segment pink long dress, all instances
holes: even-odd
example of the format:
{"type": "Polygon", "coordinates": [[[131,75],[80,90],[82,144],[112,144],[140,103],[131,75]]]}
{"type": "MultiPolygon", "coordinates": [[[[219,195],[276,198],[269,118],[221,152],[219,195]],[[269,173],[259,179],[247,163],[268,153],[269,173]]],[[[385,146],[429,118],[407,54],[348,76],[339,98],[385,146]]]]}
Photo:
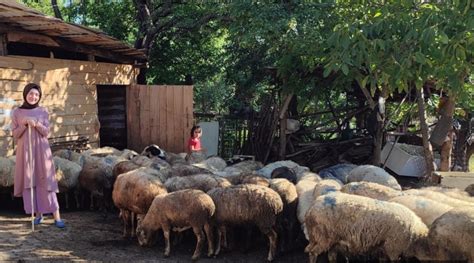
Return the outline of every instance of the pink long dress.
{"type": "Polygon", "coordinates": [[[49,132],[49,116],[47,110],[43,107],[37,107],[33,109],[26,109],[16,108],[12,113],[12,133],[17,142],[15,174],[14,183],[14,195],[19,197],[23,196],[24,209],[27,214],[32,212],[31,194],[30,184],[33,177],[34,208],[34,212],[41,213],[53,213],[59,209],[56,193],[58,192],[58,184],[55,175],[55,170],[51,151],[47,137],[49,132]],[[32,117],[38,120],[37,126],[31,129],[31,140],[33,160],[30,160],[29,155],[28,126],[22,124],[24,119],[32,117]]]}

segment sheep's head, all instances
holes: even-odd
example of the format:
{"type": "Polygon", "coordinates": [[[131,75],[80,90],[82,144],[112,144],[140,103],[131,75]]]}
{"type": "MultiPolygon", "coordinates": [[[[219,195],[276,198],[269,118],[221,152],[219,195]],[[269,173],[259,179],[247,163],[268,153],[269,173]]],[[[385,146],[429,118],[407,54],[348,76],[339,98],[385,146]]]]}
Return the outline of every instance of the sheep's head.
{"type": "Polygon", "coordinates": [[[153,144],[146,147],[145,148],[141,154],[150,158],[155,157],[155,156],[160,158],[164,160],[166,159],[166,154],[164,150],[163,150],[158,146],[154,144],[153,144]]]}
{"type": "Polygon", "coordinates": [[[137,238],[140,246],[150,246],[154,244],[156,240],[156,232],[150,229],[145,228],[142,224],[139,224],[137,227],[136,232],[137,238]]]}

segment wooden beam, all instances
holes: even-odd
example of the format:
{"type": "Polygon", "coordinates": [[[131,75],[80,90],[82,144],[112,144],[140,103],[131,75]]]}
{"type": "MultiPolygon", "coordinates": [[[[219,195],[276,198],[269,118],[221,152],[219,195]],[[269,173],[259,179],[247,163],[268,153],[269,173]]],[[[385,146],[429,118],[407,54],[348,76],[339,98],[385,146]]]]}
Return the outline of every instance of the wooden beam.
{"type": "Polygon", "coordinates": [[[27,32],[9,32],[7,33],[8,37],[8,41],[11,42],[18,42],[36,44],[55,47],[59,47],[59,44],[50,37],[43,35],[27,32]]]}
{"type": "MultiPolygon", "coordinates": [[[[108,50],[105,48],[100,48],[93,45],[87,45],[67,40],[62,38],[58,36],[50,36],[44,36],[49,40],[46,42],[41,42],[41,45],[48,46],[59,47],[65,50],[75,52],[82,53],[105,58],[121,63],[126,64],[135,64],[136,59],[145,60],[147,59],[143,56],[140,56],[140,59],[133,55],[140,55],[139,52],[131,48],[130,49],[131,54],[127,54],[126,52],[121,52],[119,53],[108,50]]],[[[12,26],[6,25],[0,23],[0,33],[9,33],[14,32],[18,34],[23,35],[33,34],[35,36],[29,39],[30,40],[41,34],[32,33],[19,27],[12,26]]],[[[10,42],[15,42],[14,39],[18,42],[22,42],[18,35],[10,42]]]]}

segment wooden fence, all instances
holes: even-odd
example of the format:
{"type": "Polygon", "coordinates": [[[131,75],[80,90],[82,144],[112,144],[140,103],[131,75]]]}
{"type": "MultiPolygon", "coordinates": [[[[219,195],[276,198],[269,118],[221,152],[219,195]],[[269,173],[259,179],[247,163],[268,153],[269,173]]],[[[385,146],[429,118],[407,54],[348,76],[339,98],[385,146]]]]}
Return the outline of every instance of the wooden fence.
{"type": "Polygon", "coordinates": [[[166,151],[177,153],[185,151],[190,129],[192,128],[193,122],[193,86],[178,86],[132,85],[127,87],[126,99],[127,109],[127,134],[128,148],[140,152],[146,146],[150,144],[156,144],[166,151]]]}

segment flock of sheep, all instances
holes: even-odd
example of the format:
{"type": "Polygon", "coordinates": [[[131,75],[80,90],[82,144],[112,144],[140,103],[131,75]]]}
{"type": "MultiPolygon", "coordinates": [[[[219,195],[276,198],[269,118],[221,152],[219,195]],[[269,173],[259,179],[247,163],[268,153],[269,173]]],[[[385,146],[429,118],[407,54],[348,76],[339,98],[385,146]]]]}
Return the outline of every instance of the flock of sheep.
{"type": "MultiPolygon", "coordinates": [[[[154,145],[150,145],[141,154],[128,150],[120,151],[110,147],[94,149],[79,153],[68,150],[54,152],[57,177],[61,192],[90,193],[91,206],[98,205],[103,208],[113,205],[120,210],[124,236],[136,238],[142,247],[154,244],[159,230],[163,231],[165,243],[165,257],[171,254],[170,233],[191,229],[196,237],[196,245],[192,260],[200,258],[202,248],[207,240],[208,256],[217,256],[223,247],[227,247],[227,232],[233,227],[255,225],[268,239],[269,245],[268,260],[272,261],[278,253],[288,251],[299,235],[305,237],[307,245],[304,250],[309,256],[310,262],[316,262],[317,257],[327,252],[330,261],[336,261],[338,255],[347,258],[364,257],[394,260],[405,258],[416,258],[420,260],[463,260],[474,261],[474,199],[467,191],[437,187],[403,190],[394,178],[381,168],[369,165],[355,166],[337,166],[332,170],[321,171],[319,175],[291,161],[279,161],[263,166],[260,162],[248,160],[229,165],[219,157],[202,158],[199,154],[185,160],[185,154],[166,153],[154,145]]],[[[12,189],[15,159],[0,157],[0,189],[12,189]]]]}

